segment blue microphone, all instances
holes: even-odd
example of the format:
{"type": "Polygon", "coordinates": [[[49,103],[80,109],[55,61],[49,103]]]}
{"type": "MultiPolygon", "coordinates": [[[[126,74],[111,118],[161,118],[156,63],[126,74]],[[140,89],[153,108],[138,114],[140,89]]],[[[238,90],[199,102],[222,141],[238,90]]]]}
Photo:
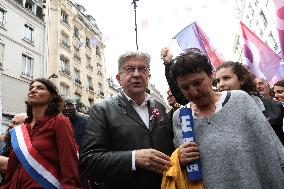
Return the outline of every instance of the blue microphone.
{"type": "MultiPolygon", "coordinates": [[[[180,109],[180,118],[182,130],[183,140],[185,142],[192,141],[190,142],[195,142],[194,121],[193,123],[193,120],[192,109],[190,108],[184,107],[180,109]]],[[[195,160],[187,165],[186,167],[188,179],[191,181],[198,181],[202,179],[202,175],[201,168],[200,160],[195,160]]]]}

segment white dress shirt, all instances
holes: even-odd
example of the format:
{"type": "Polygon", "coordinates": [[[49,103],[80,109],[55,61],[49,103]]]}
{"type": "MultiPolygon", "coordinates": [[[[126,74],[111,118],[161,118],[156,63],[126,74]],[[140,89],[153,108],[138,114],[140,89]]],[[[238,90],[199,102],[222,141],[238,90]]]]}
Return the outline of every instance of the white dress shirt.
{"type": "MultiPolygon", "coordinates": [[[[133,107],[136,111],[147,127],[149,130],[149,112],[147,104],[148,100],[152,97],[149,94],[145,93],[145,97],[144,100],[140,106],[136,104],[136,102],[124,93],[124,94],[128,100],[129,101],[130,101],[133,107]]],[[[132,153],[132,169],[133,171],[136,170],[135,159],[135,150],[133,150],[132,153]]]]}

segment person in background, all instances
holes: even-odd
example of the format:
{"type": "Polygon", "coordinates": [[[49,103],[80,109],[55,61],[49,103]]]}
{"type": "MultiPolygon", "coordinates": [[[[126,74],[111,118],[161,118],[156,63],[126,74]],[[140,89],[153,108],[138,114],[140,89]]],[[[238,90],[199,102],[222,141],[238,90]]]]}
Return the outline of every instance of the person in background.
{"type": "MultiPolygon", "coordinates": [[[[216,77],[217,87],[219,91],[242,90],[248,93],[254,100],[267,119],[273,129],[284,146],[284,135],[282,127],[283,123],[283,109],[280,104],[276,102],[271,98],[263,97],[257,89],[257,85],[255,81],[255,76],[250,72],[248,70],[244,65],[238,62],[227,61],[218,66],[216,70],[216,77]]],[[[263,88],[262,93],[268,92],[270,91],[262,87],[258,88],[263,88]]]]}
{"type": "Polygon", "coordinates": [[[281,143],[255,102],[248,93],[241,90],[214,92],[212,88],[213,74],[211,65],[208,61],[208,57],[200,52],[191,50],[177,57],[172,68],[172,75],[183,93],[187,97],[190,103],[186,106],[192,108],[195,134],[195,142],[183,142],[181,122],[180,121],[180,109],[176,110],[173,117],[173,125],[175,136],[175,144],[179,149],[179,160],[181,165],[184,166],[197,159],[200,159],[202,171],[203,181],[205,188],[229,188],[240,189],[263,188],[270,188],[279,189],[284,187],[284,150],[281,143]]]}
{"type": "Polygon", "coordinates": [[[172,107],[171,108],[167,113],[167,114],[169,118],[171,123],[172,123],[172,118],[173,114],[181,105],[177,103],[176,99],[175,98],[172,94],[171,90],[169,89],[168,88],[167,95],[168,93],[167,100],[168,104],[172,107]]]}
{"type": "Polygon", "coordinates": [[[150,76],[150,56],[146,53],[138,51],[127,52],[121,55],[118,60],[118,74],[115,76],[122,88],[117,96],[104,99],[96,103],[91,109],[83,140],[83,144],[80,153],[80,166],[84,175],[88,176],[92,176],[98,181],[104,183],[106,188],[111,189],[161,189],[162,172],[168,168],[171,164],[169,155],[173,152],[174,148],[173,143],[173,131],[164,106],[145,92],[148,84],[150,76]]]}
{"type": "Polygon", "coordinates": [[[284,79],[282,80],[281,80],[275,83],[274,86],[274,91],[276,100],[280,102],[284,102],[284,79]]]}
{"type": "Polygon", "coordinates": [[[264,79],[260,78],[256,78],[255,81],[257,90],[262,96],[267,98],[271,98],[271,94],[270,87],[269,83],[264,79]]]}
{"type": "Polygon", "coordinates": [[[9,131],[10,129],[23,123],[27,117],[27,114],[25,113],[18,113],[20,114],[16,114],[8,124],[8,128],[6,131],[6,133],[3,138],[4,147],[3,148],[0,157],[0,172],[2,173],[1,176],[2,177],[1,182],[3,181],[5,171],[7,170],[8,160],[9,160],[8,158],[10,153],[11,147],[12,149],[11,139],[9,131]]]}
{"type": "Polygon", "coordinates": [[[29,90],[27,94],[27,115],[28,117],[22,125],[10,129],[12,147],[9,157],[7,169],[4,180],[0,187],[2,189],[11,189],[22,188],[26,189],[43,188],[81,188],[78,172],[78,161],[75,141],[71,123],[64,115],[59,115],[62,107],[62,99],[55,84],[49,80],[44,78],[39,78],[30,82],[29,90]]]}
{"type": "Polygon", "coordinates": [[[64,107],[62,112],[64,115],[68,117],[72,124],[74,130],[75,140],[77,144],[79,147],[80,148],[82,144],[82,141],[85,127],[87,123],[87,116],[84,116],[77,113],[76,107],[76,103],[74,99],[70,97],[64,97],[64,107]]]}
{"type": "MultiPolygon", "coordinates": [[[[87,123],[87,117],[82,115],[78,114],[76,108],[76,103],[74,99],[70,97],[66,96],[65,98],[64,96],[64,107],[62,113],[66,116],[68,117],[72,124],[74,132],[76,144],[78,145],[78,149],[80,149],[82,146],[82,141],[84,133],[84,130],[87,123]]],[[[88,179],[80,175],[82,185],[84,189],[94,188],[94,184],[91,179],[88,179]]]]}
{"type": "Polygon", "coordinates": [[[253,99],[262,112],[264,112],[265,108],[262,101],[261,101],[259,92],[257,91],[256,84],[254,81],[255,80],[255,76],[250,72],[247,69],[244,65],[238,62],[227,61],[218,66],[216,70],[215,79],[217,86],[217,90],[221,91],[242,90],[249,94],[253,99]]]}
{"type": "Polygon", "coordinates": [[[5,133],[4,139],[5,145],[1,154],[2,155],[6,157],[8,157],[10,153],[10,149],[12,148],[11,139],[9,131],[10,129],[16,127],[14,126],[21,125],[26,120],[27,116],[27,114],[25,113],[19,113],[18,115],[17,113],[9,123],[8,125],[8,129],[6,131],[6,135],[5,133]]]}
{"type": "Polygon", "coordinates": [[[173,61],[172,60],[173,56],[172,53],[168,47],[163,47],[161,51],[161,57],[165,66],[165,76],[170,89],[172,94],[176,100],[177,103],[182,105],[186,105],[189,101],[188,100],[183,94],[180,89],[172,78],[171,73],[171,69],[173,65],[173,61]]]}

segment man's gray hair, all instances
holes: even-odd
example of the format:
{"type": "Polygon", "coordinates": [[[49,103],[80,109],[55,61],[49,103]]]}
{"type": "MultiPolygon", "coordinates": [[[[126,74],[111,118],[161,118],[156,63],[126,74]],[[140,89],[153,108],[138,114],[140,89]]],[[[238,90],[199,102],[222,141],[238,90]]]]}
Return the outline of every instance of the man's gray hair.
{"type": "Polygon", "coordinates": [[[119,56],[118,63],[118,70],[120,71],[124,63],[131,59],[138,60],[142,60],[146,62],[149,69],[150,69],[150,64],[151,58],[149,54],[144,52],[138,51],[129,51],[119,56]]]}
{"type": "Polygon", "coordinates": [[[270,85],[268,81],[267,80],[263,78],[258,78],[263,81],[266,87],[270,88],[270,85]]]}

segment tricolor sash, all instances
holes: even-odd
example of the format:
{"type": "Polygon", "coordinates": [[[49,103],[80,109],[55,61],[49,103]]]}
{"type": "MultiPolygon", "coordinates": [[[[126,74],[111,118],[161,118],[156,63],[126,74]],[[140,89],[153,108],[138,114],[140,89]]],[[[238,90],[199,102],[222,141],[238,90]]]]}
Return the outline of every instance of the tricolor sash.
{"type": "Polygon", "coordinates": [[[11,140],[13,149],[17,157],[28,174],[37,182],[43,187],[47,189],[57,189],[61,188],[61,185],[59,181],[56,169],[41,155],[34,149],[31,142],[30,137],[25,124],[22,124],[22,125],[14,127],[13,129],[10,129],[11,140]]]}

